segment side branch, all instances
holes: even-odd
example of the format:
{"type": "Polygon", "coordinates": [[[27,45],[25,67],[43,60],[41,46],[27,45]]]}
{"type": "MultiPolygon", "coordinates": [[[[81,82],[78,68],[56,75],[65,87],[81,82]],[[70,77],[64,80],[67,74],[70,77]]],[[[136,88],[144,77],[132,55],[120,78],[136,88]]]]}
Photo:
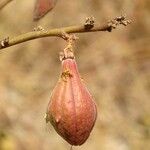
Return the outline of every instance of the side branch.
{"type": "Polygon", "coordinates": [[[13,0],[2,0],[0,3],[0,9],[1,9],[6,6],[6,5],[12,1],[13,0]]]}
{"type": "Polygon", "coordinates": [[[67,33],[80,33],[89,32],[106,31],[111,32],[113,28],[114,30],[118,25],[122,25],[121,24],[125,26],[129,24],[130,22],[129,20],[125,20],[127,19],[123,16],[122,16],[114,18],[114,19],[107,22],[102,25],[96,24],[94,26],[93,20],[92,20],[88,18],[85,23],[84,25],[73,26],[60,28],[52,29],[48,30],[38,29],[38,30],[26,33],[13,38],[9,38],[9,37],[6,38],[1,41],[0,42],[0,49],[2,49],[25,42],[31,40],[39,38],[54,36],[61,37],[64,32],[67,33]]]}

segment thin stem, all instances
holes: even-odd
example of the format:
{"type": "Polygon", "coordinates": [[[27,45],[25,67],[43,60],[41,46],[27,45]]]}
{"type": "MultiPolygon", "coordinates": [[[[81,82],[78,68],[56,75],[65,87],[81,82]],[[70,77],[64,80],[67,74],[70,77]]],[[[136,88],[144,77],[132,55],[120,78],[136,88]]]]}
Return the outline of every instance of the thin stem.
{"type": "Polygon", "coordinates": [[[0,49],[3,49],[21,43],[32,40],[45,37],[49,37],[53,36],[62,37],[64,32],[67,33],[80,33],[89,32],[106,31],[111,32],[112,30],[113,29],[114,29],[119,25],[121,24],[125,26],[131,22],[124,17],[125,16],[119,16],[121,17],[117,17],[107,22],[102,25],[98,24],[93,25],[93,21],[91,27],[88,23],[88,29],[87,27],[87,23],[83,25],[72,26],[60,28],[53,29],[47,30],[40,29],[40,32],[39,30],[26,33],[13,38],[9,38],[9,37],[6,38],[1,41],[0,42],[0,49]]]}
{"type": "Polygon", "coordinates": [[[12,1],[13,0],[2,0],[0,3],[0,10],[6,6],[6,5],[12,1]]]}

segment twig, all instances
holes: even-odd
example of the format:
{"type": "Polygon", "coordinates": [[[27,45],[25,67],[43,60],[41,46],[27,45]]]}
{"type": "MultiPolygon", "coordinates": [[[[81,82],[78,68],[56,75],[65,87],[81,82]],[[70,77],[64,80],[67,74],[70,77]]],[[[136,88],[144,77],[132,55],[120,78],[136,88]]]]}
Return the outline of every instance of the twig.
{"type": "Polygon", "coordinates": [[[5,38],[4,40],[0,41],[0,49],[2,49],[25,42],[31,40],[40,38],[53,36],[62,37],[63,34],[61,33],[80,33],[89,32],[106,31],[111,32],[113,28],[114,29],[119,25],[124,25],[124,26],[128,25],[131,21],[127,20],[125,16],[119,16],[121,17],[117,17],[107,22],[102,25],[98,24],[94,24],[92,20],[91,22],[91,18],[88,24],[87,19],[84,25],[72,26],[60,28],[53,29],[47,30],[35,30],[34,28],[34,31],[23,34],[13,38],[5,38]],[[90,25],[91,23],[91,27],[90,25]]]}
{"type": "Polygon", "coordinates": [[[13,0],[2,0],[0,3],[0,10],[6,6],[6,5],[12,1],[13,0]]]}

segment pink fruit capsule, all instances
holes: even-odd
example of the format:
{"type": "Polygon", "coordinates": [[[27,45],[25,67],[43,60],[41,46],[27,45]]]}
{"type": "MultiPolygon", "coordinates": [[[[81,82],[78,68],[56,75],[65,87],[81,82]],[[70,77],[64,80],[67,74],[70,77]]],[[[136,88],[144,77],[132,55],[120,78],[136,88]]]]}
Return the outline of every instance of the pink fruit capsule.
{"type": "Polygon", "coordinates": [[[80,77],[75,59],[74,58],[69,56],[63,60],[62,61],[62,70],[61,75],[51,95],[50,101],[47,108],[46,117],[46,122],[50,121],[57,133],[69,143],[72,145],[80,145],[84,143],[86,141],[90,134],[95,123],[97,115],[97,111],[95,103],[91,95],[80,77]]]}
{"type": "Polygon", "coordinates": [[[34,12],[34,20],[38,20],[48,13],[48,12],[54,8],[57,1],[58,0],[36,0],[34,12]]]}

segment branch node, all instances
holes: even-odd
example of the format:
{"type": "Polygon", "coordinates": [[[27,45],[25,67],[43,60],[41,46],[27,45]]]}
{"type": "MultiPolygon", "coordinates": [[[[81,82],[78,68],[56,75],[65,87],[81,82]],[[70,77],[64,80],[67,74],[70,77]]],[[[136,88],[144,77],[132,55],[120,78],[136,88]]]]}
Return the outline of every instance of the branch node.
{"type": "Polygon", "coordinates": [[[124,15],[117,17],[109,21],[108,24],[109,28],[106,30],[109,32],[113,31],[111,30],[114,29],[119,25],[123,25],[126,26],[131,23],[131,21],[126,19],[126,16],[124,15]]]}
{"type": "Polygon", "coordinates": [[[5,47],[9,46],[9,37],[7,37],[1,41],[0,42],[0,46],[1,48],[5,48],[5,47]]]}
{"type": "Polygon", "coordinates": [[[38,26],[34,28],[33,31],[45,31],[45,30],[42,26],[38,26]]]}
{"type": "Polygon", "coordinates": [[[84,25],[85,30],[89,30],[93,28],[94,26],[95,21],[94,17],[87,17],[84,25]]]}
{"type": "Polygon", "coordinates": [[[59,36],[64,39],[64,40],[68,42],[68,41],[71,42],[76,40],[79,39],[76,35],[75,37],[75,34],[72,34],[72,35],[65,32],[66,31],[61,31],[61,34],[59,36]]]}
{"type": "Polygon", "coordinates": [[[61,31],[61,33],[62,34],[58,35],[66,41],[68,40],[70,35],[64,31],[61,31]]]}

